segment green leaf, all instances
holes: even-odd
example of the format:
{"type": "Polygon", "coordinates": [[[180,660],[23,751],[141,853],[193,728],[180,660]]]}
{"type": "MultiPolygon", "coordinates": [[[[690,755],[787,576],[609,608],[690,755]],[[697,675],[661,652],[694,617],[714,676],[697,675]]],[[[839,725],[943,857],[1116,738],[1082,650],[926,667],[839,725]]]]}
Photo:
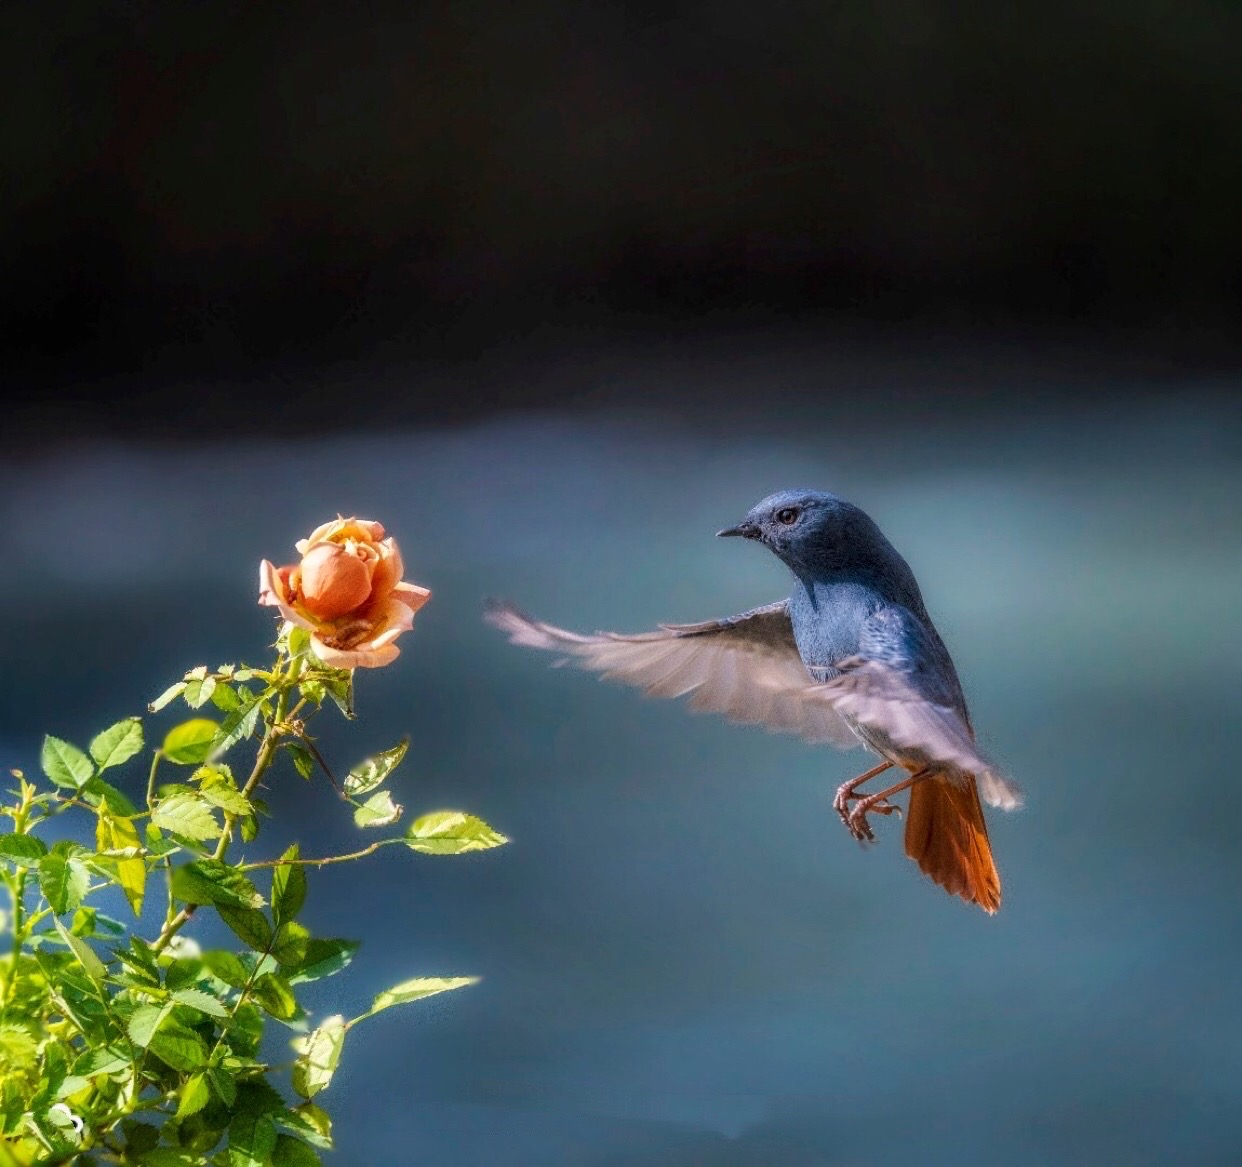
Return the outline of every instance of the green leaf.
{"type": "Polygon", "coordinates": [[[58,917],[53,916],[53,923],[58,933],[72,951],[90,978],[97,985],[101,984],[106,974],[106,967],[86,942],[66,929],[58,917]]]}
{"type": "Polygon", "coordinates": [[[147,867],[141,856],[141,842],[134,824],[127,819],[114,816],[105,804],[101,804],[98,813],[96,837],[98,851],[135,852],[134,857],[105,857],[110,866],[115,870],[117,878],[136,917],[140,916],[144,898],[147,867]]]}
{"type": "Polygon", "coordinates": [[[198,841],[219,837],[222,829],[216,818],[211,804],[198,794],[186,792],[174,794],[162,800],[153,811],[151,820],[157,827],[183,837],[198,841]]]}
{"type": "Polygon", "coordinates": [[[154,713],[159,711],[165,707],[186,689],[186,681],[178,681],[169,687],[153,701],[148,704],[148,711],[154,713]]]}
{"type": "Polygon", "coordinates": [[[408,749],[409,743],[408,737],[391,748],[363,761],[351,769],[343,784],[345,795],[352,797],[359,797],[370,792],[383,783],[402,761],[408,749]]]}
{"type": "Polygon", "coordinates": [[[277,930],[271,954],[285,970],[299,968],[304,961],[310,938],[309,931],[296,921],[285,921],[277,930]]]}
{"type": "Polygon", "coordinates": [[[204,1107],[210,1099],[210,1092],[205,1075],[201,1073],[196,1073],[191,1075],[181,1087],[179,1100],[176,1112],[176,1118],[182,1119],[196,1113],[204,1107]]]}
{"type": "Polygon", "coordinates": [[[172,999],[180,1004],[185,1005],[209,1016],[217,1018],[224,1018],[228,1016],[228,1011],[221,1002],[209,993],[198,988],[188,987],[179,989],[172,993],[172,999]]]}
{"type": "Polygon", "coordinates": [[[226,716],[212,740],[210,752],[214,756],[222,755],[235,745],[253,734],[263,711],[263,693],[250,698],[235,711],[226,716]]]}
{"type": "Polygon", "coordinates": [[[301,777],[308,780],[313,776],[316,764],[313,756],[306,747],[296,742],[285,742],[284,746],[290,754],[295,769],[301,777]]]}
{"type": "Polygon", "coordinates": [[[31,866],[25,861],[41,859],[47,852],[47,847],[41,840],[34,836],[23,834],[0,834],[0,857],[13,861],[24,866],[31,866]]]}
{"type": "Polygon", "coordinates": [[[204,1161],[202,1155],[189,1151],[166,1147],[157,1147],[137,1155],[135,1162],[141,1167],[199,1167],[204,1161]]]}
{"type": "Polygon", "coordinates": [[[214,805],[232,814],[245,815],[253,814],[253,805],[237,788],[231,772],[227,766],[221,764],[202,767],[191,777],[199,782],[202,796],[214,805]]]}
{"type": "Polygon", "coordinates": [[[273,933],[270,924],[262,912],[248,908],[217,905],[217,910],[222,920],[243,942],[256,951],[266,952],[271,945],[273,933]]]}
{"type": "Polygon", "coordinates": [[[221,950],[214,950],[203,953],[202,960],[212,974],[231,987],[241,989],[249,980],[249,972],[238,957],[232,953],[221,950]]]}
{"type": "Polygon", "coordinates": [[[86,867],[79,859],[67,856],[62,852],[54,850],[39,860],[39,882],[44,895],[53,911],[57,915],[74,910],[79,906],[89,886],[89,874],[86,867]]]}
{"type": "Polygon", "coordinates": [[[243,909],[259,908],[265,902],[255,886],[243,873],[219,861],[212,859],[199,859],[177,868],[173,871],[172,890],[174,897],[188,903],[235,907],[243,909]]]}
{"type": "Polygon", "coordinates": [[[347,719],[353,719],[355,715],[353,704],[353,675],[351,670],[341,670],[326,668],[320,675],[327,693],[347,719]]]}
{"type": "Polygon", "coordinates": [[[299,845],[295,842],[281,855],[281,862],[273,871],[272,907],[274,921],[278,926],[285,921],[295,919],[304,904],[307,890],[307,883],[304,869],[300,863],[295,862],[299,856],[299,845]]]}
{"type": "Polygon", "coordinates": [[[116,816],[129,818],[136,816],[139,812],[130,799],[121,791],[107,782],[97,774],[83,786],[79,793],[81,798],[93,807],[105,806],[116,816]]]}
{"type": "Polygon", "coordinates": [[[409,827],[403,841],[413,850],[433,854],[458,854],[497,847],[509,842],[507,837],[496,831],[481,819],[473,815],[455,811],[438,811],[421,816],[409,827]]]}
{"type": "Polygon", "coordinates": [[[130,1015],[127,1025],[127,1033],[134,1044],[142,1048],[147,1048],[155,1032],[168,1016],[171,1011],[171,1004],[140,1006],[130,1015]]]}
{"type": "Polygon", "coordinates": [[[77,790],[95,774],[95,766],[91,759],[77,747],[61,739],[48,735],[44,738],[41,754],[41,766],[46,776],[57,785],[77,790]]]}
{"type": "Polygon", "coordinates": [[[216,679],[211,676],[196,677],[187,681],[183,696],[186,704],[192,708],[197,709],[210,700],[217,684],[216,679]]]}
{"type": "Polygon", "coordinates": [[[208,1052],[206,1045],[197,1033],[172,1021],[166,1021],[153,1033],[148,1046],[149,1050],[173,1069],[186,1071],[198,1069],[207,1062],[208,1052]]]}
{"type": "Polygon", "coordinates": [[[312,1102],[304,1102],[295,1108],[286,1110],[276,1116],[277,1122],[298,1135],[314,1146],[330,1150],[333,1146],[331,1120],[328,1114],[312,1102]]]}
{"type": "Polygon", "coordinates": [[[168,964],[164,978],[164,987],[171,993],[179,989],[191,987],[201,978],[204,962],[197,956],[182,956],[174,959],[168,964]]]}
{"type": "Polygon", "coordinates": [[[169,731],[160,750],[168,760],[178,764],[197,765],[203,762],[208,755],[214,738],[219,727],[215,721],[203,718],[195,718],[182,723],[169,731]]]}
{"type": "Polygon", "coordinates": [[[304,1015],[289,985],[284,978],[275,973],[265,973],[254,981],[251,992],[252,999],[269,1014],[279,1020],[288,1022],[304,1015]]]}
{"type": "Polygon", "coordinates": [[[89,1078],[103,1074],[112,1074],[129,1068],[132,1063],[129,1053],[120,1047],[106,1046],[86,1050],[76,1061],[73,1070],[75,1075],[89,1078]]]}
{"type": "Polygon", "coordinates": [[[235,689],[230,684],[217,684],[211,693],[211,702],[224,713],[229,714],[241,709],[242,701],[235,689]]]}
{"type": "Polygon", "coordinates": [[[310,938],[306,943],[304,954],[296,971],[286,970],[291,984],[314,981],[333,975],[349,965],[359,947],[359,942],[341,939],[310,938]]]}
{"type": "Polygon", "coordinates": [[[398,820],[401,815],[403,808],[393,801],[388,791],[381,791],[370,796],[363,804],[356,806],[354,813],[355,824],[362,828],[386,826],[398,820]]]}
{"type": "Polygon", "coordinates": [[[328,1018],[313,1032],[292,1042],[293,1047],[299,1054],[292,1071],[292,1084],[295,1091],[304,1098],[310,1100],[329,1085],[338,1063],[346,1030],[342,1016],[333,1016],[328,1018]]]}
{"type": "Polygon", "coordinates": [[[481,979],[477,977],[445,977],[415,978],[401,983],[377,995],[370,1010],[355,1020],[360,1020],[364,1017],[369,1017],[395,1005],[412,1002],[426,997],[477,983],[481,979]]]}
{"type": "Polygon", "coordinates": [[[276,1142],[276,1133],[272,1117],[268,1114],[243,1110],[236,1114],[229,1128],[228,1146],[230,1167],[267,1167],[276,1142]]]}
{"type": "Polygon", "coordinates": [[[141,751],[144,742],[142,723],[138,717],[130,717],[116,723],[95,736],[89,745],[89,751],[100,771],[123,764],[141,751]]]}
{"type": "Polygon", "coordinates": [[[220,1068],[212,1068],[207,1070],[207,1077],[213,1093],[225,1106],[231,1108],[236,1099],[237,1090],[235,1081],[230,1074],[220,1068]]]}
{"type": "Polygon", "coordinates": [[[304,654],[310,649],[311,639],[310,632],[300,626],[289,624],[285,633],[285,650],[291,658],[304,654]]]}
{"type": "Polygon", "coordinates": [[[278,1135],[270,1161],[273,1167],[322,1167],[322,1161],[317,1153],[303,1141],[283,1133],[278,1135]]]}

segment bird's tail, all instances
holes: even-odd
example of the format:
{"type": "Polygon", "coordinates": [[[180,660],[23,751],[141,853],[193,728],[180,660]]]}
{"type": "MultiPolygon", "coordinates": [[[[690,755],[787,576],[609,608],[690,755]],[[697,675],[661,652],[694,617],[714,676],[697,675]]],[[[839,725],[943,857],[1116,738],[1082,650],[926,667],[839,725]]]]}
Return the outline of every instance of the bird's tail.
{"type": "Polygon", "coordinates": [[[945,775],[936,775],[911,786],[904,841],[906,852],[933,881],[969,903],[976,903],[990,914],[999,908],[1001,900],[1000,877],[994,862],[976,782],[970,775],[965,783],[945,775]]]}

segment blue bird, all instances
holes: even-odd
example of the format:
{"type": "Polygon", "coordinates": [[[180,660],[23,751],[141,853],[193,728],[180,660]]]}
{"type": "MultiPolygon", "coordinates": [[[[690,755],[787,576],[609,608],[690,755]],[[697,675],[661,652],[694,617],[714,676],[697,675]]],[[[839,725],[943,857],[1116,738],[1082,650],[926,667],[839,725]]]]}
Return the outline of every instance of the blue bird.
{"type": "Polygon", "coordinates": [[[833,805],[854,838],[868,843],[876,838],[867,815],[900,812],[891,797],[909,789],[904,850],[943,889],[992,913],[1001,903],[1001,889],[980,801],[1008,810],[1021,806],[1021,791],[979,752],[955,666],[928,613],[911,569],[865,511],[825,492],[790,490],[770,495],[751,509],[742,523],[717,533],[761,542],[788,566],[796,580],[789,599],[726,618],[688,625],[665,625],[650,633],[580,635],[532,619],[507,604],[490,604],[485,617],[517,644],[554,651],[606,677],[638,686],[651,696],[690,696],[690,707],[841,747],[862,745],[881,757],[881,763],[839,787],[833,805]],[[873,794],[861,794],[859,787],[895,765],[906,772],[903,779],[873,794]]]}

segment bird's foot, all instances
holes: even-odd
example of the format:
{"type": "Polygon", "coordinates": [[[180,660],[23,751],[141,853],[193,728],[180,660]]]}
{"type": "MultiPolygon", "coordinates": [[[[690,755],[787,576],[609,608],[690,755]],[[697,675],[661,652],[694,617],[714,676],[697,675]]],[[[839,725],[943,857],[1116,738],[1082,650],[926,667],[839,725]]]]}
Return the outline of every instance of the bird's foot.
{"type": "Polygon", "coordinates": [[[860,797],[858,803],[843,816],[846,825],[852,835],[861,842],[875,842],[875,835],[867,818],[868,814],[875,813],[887,816],[894,813],[901,817],[902,812],[900,806],[891,802],[883,795],[860,797]]]}

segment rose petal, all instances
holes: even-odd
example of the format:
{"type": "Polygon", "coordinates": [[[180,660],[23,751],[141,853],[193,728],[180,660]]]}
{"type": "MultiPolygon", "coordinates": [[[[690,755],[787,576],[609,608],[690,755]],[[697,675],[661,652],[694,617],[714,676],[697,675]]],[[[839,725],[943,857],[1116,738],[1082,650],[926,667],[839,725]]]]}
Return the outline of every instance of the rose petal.
{"type": "Polygon", "coordinates": [[[400,649],[394,644],[387,644],[376,649],[361,647],[350,650],[334,649],[320,641],[318,637],[313,635],[311,639],[312,650],[323,663],[332,667],[344,669],[382,667],[392,662],[399,655],[400,649]]]}
{"type": "Polygon", "coordinates": [[[394,539],[389,538],[375,544],[374,548],[379,558],[372,578],[371,601],[385,598],[399,583],[404,570],[402,556],[394,539]]]}
{"type": "Polygon", "coordinates": [[[336,620],[354,611],[365,604],[372,591],[372,575],[376,561],[352,553],[340,544],[322,543],[311,548],[302,559],[301,602],[312,615],[323,620],[336,620]]]}
{"type": "Polygon", "coordinates": [[[431,590],[408,582],[401,582],[394,586],[390,597],[399,601],[410,610],[411,614],[418,611],[431,597],[431,590]]]}
{"type": "Polygon", "coordinates": [[[290,566],[277,568],[267,560],[262,560],[260,567],[260,594],[258,602],[262,605],[276,606],[286,620],[302,628],[313,631],[317,626],[298,612],[289,604],[287,581],[289,573],[294,569],[290,566]]]}

